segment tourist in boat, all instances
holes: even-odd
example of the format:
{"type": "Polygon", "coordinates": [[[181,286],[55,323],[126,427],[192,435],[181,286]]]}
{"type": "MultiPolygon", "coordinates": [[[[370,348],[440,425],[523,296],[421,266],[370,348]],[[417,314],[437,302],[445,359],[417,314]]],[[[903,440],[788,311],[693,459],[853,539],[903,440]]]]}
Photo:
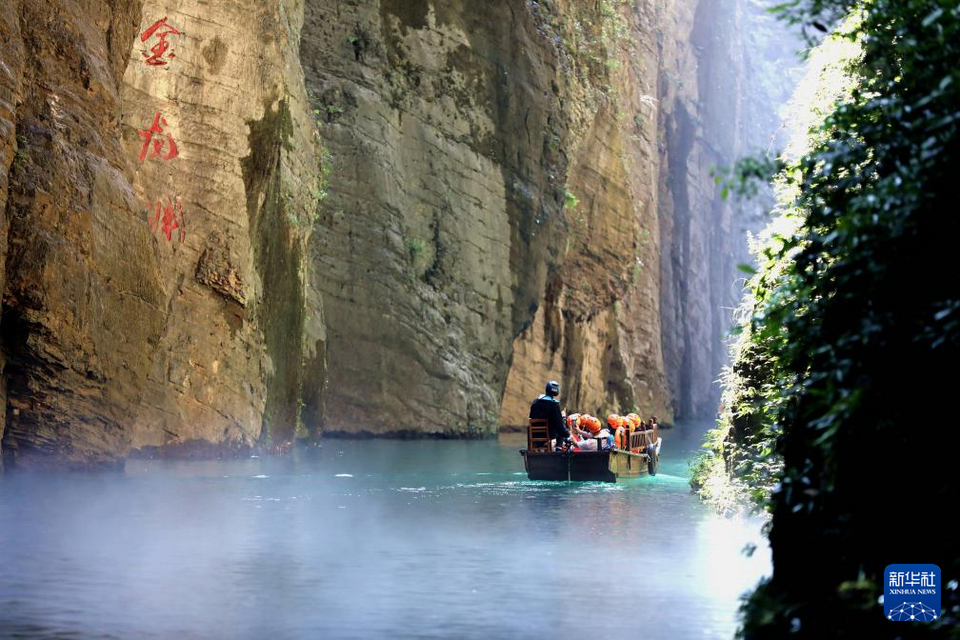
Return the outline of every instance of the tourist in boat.
{"type": "Polygon", "coordinates": [[[566,416],[566,424],[573,446],[580,440],[578,433],[578,427],[580,416],[580,414],[575,413],[566,416]]]}
{"type": "Polygon", "coordinates": [[[608,429],[613,436],[616,448],[621,449],[625,449],[629,447],[629,422],[627,417],[614,414],[610,414],[607,418],[608,429]]]}
{"type": "Polygon", "coordinates": [[[624,417],[625,423],[627,448],[629,448],[631,452],[638,453],[640,449],[634,445],[632,434],[640,431],[641,429],[642,420],[637,413],[630,413],[624,417]]]}
{"type": "Polygon", "coordinates": [[[599,420],[592,416],[586,415],[582,415],[578,417],[577,424],[573,426],[572,431],[577,437],[574,446],[576,451],[598,451],[598,446],[596,436],[601,432],[601,426],[599,420]]]}
{"type": "Polygon", "coordinates": [[[604,428],[595,436],[600,439],[600,450],[604,451],[615,448],[615,435],[608,429],[604,428]]]}
{"type": "Polygon", "coordinates": [[[555,381],[549,381],[545,387],[545,393],[533,401],[529,415],[530,419],[544,419],[548,420],[549,436],[554,442],[555,448],[562,448],[570,434],[565,425],[558,397],[560,390],[560,384],[555,381]]]}
{"type": "Polygon", "coordinates": [[[597,451],[598,449],[602,451],[608,450],[614,447],[614,436],[607,428],[602,428],[602,424],[598,418],[591,416],[581,416],[580,421],[584,427],[577,430],[578,435],[582,436],[582,440],[576,444],[577,451],[597,451]]]}
{"type": "Polygon", "coordinates": [[[611,432],[615,432],[619,428],[621,427],[623,422],[623,418],[616,414],[609,414],[606,419],[608,428],[611,432]]]}

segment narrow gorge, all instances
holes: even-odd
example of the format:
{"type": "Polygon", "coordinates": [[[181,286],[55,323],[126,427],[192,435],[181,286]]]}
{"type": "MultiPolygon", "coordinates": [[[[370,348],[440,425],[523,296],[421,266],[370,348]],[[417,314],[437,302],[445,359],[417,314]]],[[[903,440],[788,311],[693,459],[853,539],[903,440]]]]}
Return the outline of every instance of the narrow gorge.
{"type": "Polygon", "coordinates": [[[712,170],[769,144],[792,79],[776,62],[793,65],[795,46],[753,0],[599,1],[269,0],[265,2],[13,0],[0,7],[0,278],[2,286],[2,461],[8,466],[111,467],[127,456],[206,456],[259,449],[281,452],[294,441],[336,436],[481,438],[525,423],[527,406],[549,375],[560,379],[568,407],[641,411],[667,421],[715,415],[731,310],[740,296],[735,264],[749,261],[745,232],[763,225],[756,212],[721,199],[712,170]]]}

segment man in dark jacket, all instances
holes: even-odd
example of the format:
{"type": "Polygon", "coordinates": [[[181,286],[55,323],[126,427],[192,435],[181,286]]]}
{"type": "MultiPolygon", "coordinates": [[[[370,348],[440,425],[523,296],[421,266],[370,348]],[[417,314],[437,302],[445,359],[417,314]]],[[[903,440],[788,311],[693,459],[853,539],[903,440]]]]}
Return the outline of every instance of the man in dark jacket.
{"type": "Polygon", "coordinates": [[[570,435],[564,423],[558,397],[560,389],[559,383],[551,381],[546,384],[545,394],[534,400],[531,406],[529,417],[533,418],[546,419],[548,422],[550,439],[556,439],[556,444],[559,448],[570,435]]]}

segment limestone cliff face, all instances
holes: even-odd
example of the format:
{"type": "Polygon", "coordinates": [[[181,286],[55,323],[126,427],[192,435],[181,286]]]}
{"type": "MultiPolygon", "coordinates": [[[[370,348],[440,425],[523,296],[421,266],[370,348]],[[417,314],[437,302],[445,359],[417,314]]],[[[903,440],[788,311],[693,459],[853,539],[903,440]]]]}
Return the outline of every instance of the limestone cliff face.
{"type": "MultiPolygon", "coordinates": [[[[688,0],[668,3],[638,2],[629,11],[618,9],[630,36],[607,50],[608,81],[619,90],[611,97],[617,109],[598,112],[595,119],[601,133],[606,149],[620,149],[620,163],[574,135],[568,149],[575,159],[567,179],[582,193],[594,195],[598,183],[604,199],[590,201],[591,214],[587,228],[574,226],[585,219],[579,214],[571,215],[573,244],[546,293],[532,325],[517,338],[501,419],[504,424],[523,425],[530,397],[538,393],[547,372],[567,383],[567,407],[590,411],[634,409],[667,420],[714,416],[719,399],[718,377],[728,355],[724,339],[741,292],[735,265],[750,262],[746,235],[761,228],[764,202],[729,201],[721,198],[714,171],[731,165],[742,155],[775,151],[780,107],[789,98],[799,41],[787,35],[759,0],[688,0]],[[633,273],[617,269],[616,254],[632,265],[633,273]]],[[[577,16],[582,25],[598,18],[577,16]]]]}
{"type": "Polygon", "coordinates": [[[632,409],[662,417],[702,412],[717,363],[723,289],[730,278],[736,219],[716,200],[707,165],[737,147],[737,133],[718,134],[742,119],[737,101],[709,123],[706,102],[727,99],[712,88],[717,74],[739,73],[738,24],[709,0],[684,0],[677,3],[564,0],[467,2],[423,0],[193,0],[101,2],[15,0],[0,7],[0,253],[2,257],[3,456],[20,464],[109,464],[127,454],[174,455],[272,448],[320,434],[483,436],[524,421],[527,405],[548,377],[561,379],[568,407],[591,411],[632,409]]]}
{"type": "Polygon", "coordinates": [[[308,2],[301,51],[308,89],[330,163],[329,192],[310,242],[310,284],[324,308],[327,365],[323,409],[310,407],[325,433],[414,433],[479,436],[494,432],[515,329],[529,317],[564,238],[561,230],[565,158],[547,148],[547,140],[563,132],[552,84],[555,61],[533,15],[519,2],[460,3],[386,0],[380,3],[308,2]]]}
{"type": "Polygon", "coordinates": [[[737,34],[742,3],[702,0],[675,12],[676,33],[689,34],[687,42],[665,40],[660,98],[662,139],[659,213],[662,250],[661,271],[662,292],[661,297],[662,338],[666,369],[669,373],[672,402],[679,416],[704,417],[715,414],[720,390],[714,383],[726,356],[722,340],[729,326],[729,310],[735,306],[731,285],[734,280],[734,243],[744,240],[733,235],[731,204],[722,200],[710,169],[731,165],[740,153],[738,131],[744,99],[737,38],[728,35],[737,34]]]}
{"type": "Polygon", "coordinates": [[[0,90],[3,225],[0,240],[6,262],[2,316],[6,421],[2,440],[5,457],[21,464],[106,465],[132,450],[193,451],[197,445],[236,448],[292,439],[299,412],[304,337],[311,330],[304,318],[303,255],[316,204],[318,161],[315,129],[307,111],[297,52],[302,7],[289,3],[24,2],[5,4],[0,16],[3,38],[0,90]]]}
{"type": "Polygon", "coordinates": [[[753,200],[723,199],[713,176],[746,155],[777,153],[782,107],[789,98],[799,64],[797,54],[803,44],[768,13],[768,5],[758,0],[702,0],[694,3],[676,3],[670,17],[673,27],[661,41],[660,100],[660,176],[661,292],[662,344],[672,403],[678,417],[715,417],[720,395],[717,377],[727,360],[726,338],[731,325],[731,311],[740,301],[743,281],[735,265],[752,261],[747,244],[748,233],[760,230],[773,197],[766,191],[753,200]]]}
{"type": "Polygon", "coordinates": [[[548,375],[567,381],[567,398],[579,406],[613,403],[666,409],[665,381],[660,355],[657,307],[655,54],[641,45],[653,37],[639,28],[647,9],[618,3],[546,2],[441,3],[420,0],[371,4],[308,3],[302,51],[308,88],[322,122],[321,134],[333,159],[328,200],[312,239],[311,259],[327,322],[327,377],[322,425],[325,432],[414,432],[485,436],[502,424],[517,424],[548,375]]]}
{"type": "Polygon", "coordinates": [[[147,379],[130,427],[133,448],[189,449],[193,443],[216,443],[231,448],[247,448],[262,440],[281,442],[292,439],[298,421],[302,382],[303,337],[305,333],[303,268],[307,237],[315,214],[320,167],[315,128],[308,111],[298,53],[303,5],[292,1],[249,2],[145,1],[138,17],[141,37],[134,38],[123,81],[122,143],[134,174],[133,185],[140,204],[139,221],[153,233],[150,249],[160,274],[163,330],[152,350],[147,379]],[[151,60],[159,37],[164,33],[170,46],[164,58],[151,60]],[[178,219],[167,220],[171,204],[178,219]],[[170,144],[176,145],[177,157],[170,157],[170,144]],[[150,131],[158,120],[163,132],[150,131]],[[152,153],[159,138],[160,153],[152,153]]]}
{"type": "Polygon", "coordinates": [[[160,269],[131,184],[133,175],[120,138],[121,79],[137,25],[139,2],[41,2],[13,0],[0,7],[0,152],[0,252],[4,258],[2,331],[5,403],[3,453],[24,463],[56,460],[84,466],[108,464],[131,442],[129,418],[144,389],[153,350],[162,332],[162,290],[160,269]]]}
{"type": "Polygon", "coordinates": [[[565,180],[576,201],[570,200],[566,209],[565,248],[548,282],[532,322],[517,335],[501,416],[502,425],[525,425],[530,399],[540,392],[547,377],[563,381],[565,403],[569,409],[594,412],[635,410],[673,420],[660,345],[659,288],[660,235],[657,215],[659,154],[658,89],[661,54],[657,49],[657,35],[664,27],[664,10],[655,2],[641,2],[627,6],[621,3],[569,3],[559,8],[565,17],[556,39],[561,53],[560,85],[566,93],[561,99],[571,124],[563,140],[563,154],[571,158],[565,180]]]}

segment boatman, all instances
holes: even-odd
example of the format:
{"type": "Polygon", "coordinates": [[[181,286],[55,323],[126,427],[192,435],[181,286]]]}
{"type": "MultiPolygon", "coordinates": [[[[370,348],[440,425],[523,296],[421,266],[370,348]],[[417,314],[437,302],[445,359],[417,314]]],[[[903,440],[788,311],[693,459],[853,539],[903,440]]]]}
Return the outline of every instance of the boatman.
{"type": "Polygon", "coordinates": [[[570,435],[564,423],[558,397],[560,390],[560,384],[555,381],[549,381],[545,388],[545,394],[534,400],[531,406],[529,417],[533,419],[547,419],[550,439],[555,439],[557,447],[561,448],[566,440],[570,435]]]}

